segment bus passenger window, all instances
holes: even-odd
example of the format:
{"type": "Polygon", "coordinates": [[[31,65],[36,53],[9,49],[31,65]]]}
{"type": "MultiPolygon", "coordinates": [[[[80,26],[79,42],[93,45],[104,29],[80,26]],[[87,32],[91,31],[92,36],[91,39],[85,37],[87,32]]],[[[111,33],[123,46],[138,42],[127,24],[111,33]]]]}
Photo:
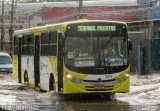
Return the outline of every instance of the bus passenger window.
{"type": "Polygon", "coordinates": [[[51,56],[56,56],[56,51],[57,53],[56,49],[57,45],[57,32],[50,32],[49,41],[50,42],[49,45],[49,51],[50,49],[49,54],[51,56]]]}
{"type": "Polygon", "coordinates": [[[56,52],[57,42],[57,32],[44,32],[46,33],[42,33],[41,40],[41,55],[44,56],[56,56],[56,52]]]}
{"type": "Polygon", "coordinates": [[[55,43],[56,45],[57,41],[57,32],[50,32],[50,36],[49,39],[50,43],[55,43]]]}
{"type": "Polygon", "coordinates": [[[34,35],[32,34],[26,34],[28,35],[23,35],[22,40],[22,55],[34,55],[34,35]]]}
{"type": "Polygon", "coordinates": [[[49,40],[49,32],[44,32],[46,33],[42,33],[41,38],[41,55],[44,56],[48,56],[49,54],[48,55],[49,50],[48,46],[49,40]]]}

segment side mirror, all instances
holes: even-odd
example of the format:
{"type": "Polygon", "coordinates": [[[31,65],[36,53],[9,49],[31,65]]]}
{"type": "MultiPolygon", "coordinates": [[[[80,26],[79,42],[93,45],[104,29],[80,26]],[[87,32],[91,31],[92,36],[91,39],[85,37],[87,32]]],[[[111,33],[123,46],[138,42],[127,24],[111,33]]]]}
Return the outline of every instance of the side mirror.
{"type": "Polygon", "coordinates": [[[132,43],[128,38],[128,50],[131,51],[132,49],[132,43]]]}

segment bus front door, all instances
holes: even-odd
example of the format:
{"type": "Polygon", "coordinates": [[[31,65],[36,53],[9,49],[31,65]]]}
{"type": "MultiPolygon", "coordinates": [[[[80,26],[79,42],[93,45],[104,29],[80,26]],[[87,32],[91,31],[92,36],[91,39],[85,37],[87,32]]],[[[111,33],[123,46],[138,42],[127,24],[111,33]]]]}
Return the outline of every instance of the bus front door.
{"type": "Polygon", "coordinates": [[[63,46],[62,41],[63,37],[62,39],[62,33],[58,33],[58,61],[56,62],[58,62],[57,66],[58,70],[57,68],[58,80],[58,91],[61,92],[61,90],[63,87],[63,54],[62,49],[63,51],[63,47],[62,44],[63,46]]]}
{"type": "Polygon", "coordinates": [[[22,49],[21,51],[22,47],[22,46],[21,42],[22,38],[19,38],[18,49],[18,82],[21,83],[22,83],[21,74],[21,59],[22,51],[21,53],[22,49]]]}
{"type": "Polygon", "coordinates": [[[39,67],[40,59],[39,51],[40,53],[40,43],[39,36],[35,36],[35,48],[34,61],[34,74],[35,82],[35,86],[39,86],[38,85],[40,82],[40,74],[39,69],[40,71],[39,67]]]}

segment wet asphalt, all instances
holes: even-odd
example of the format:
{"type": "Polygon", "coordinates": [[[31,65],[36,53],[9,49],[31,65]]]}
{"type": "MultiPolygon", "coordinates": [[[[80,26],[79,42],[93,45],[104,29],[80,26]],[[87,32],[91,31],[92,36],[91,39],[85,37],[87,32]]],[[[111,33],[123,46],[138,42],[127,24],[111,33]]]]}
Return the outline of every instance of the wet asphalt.
{"type": "Polygon", "coordinates": [[[159,111],[160,109],[160,88],[158,89],[152,90],[154,91],[143,92],[139,94],[129,95],[131,94],[125,94],[115,95],[114,98],[109,98],[108,95],[101,94],[87,95],[71,95],[65,96],[60,94],[56,94],[53,92],[41,92],[37,90],[30,88],[27,86],[23,84],[19,84],[17,83],[13,80],[12,79],[10,75],[0,75],[0,110],[3,111],[7,110],[14,111],[151,111],[149,110],[155,111],[159,111]]]}

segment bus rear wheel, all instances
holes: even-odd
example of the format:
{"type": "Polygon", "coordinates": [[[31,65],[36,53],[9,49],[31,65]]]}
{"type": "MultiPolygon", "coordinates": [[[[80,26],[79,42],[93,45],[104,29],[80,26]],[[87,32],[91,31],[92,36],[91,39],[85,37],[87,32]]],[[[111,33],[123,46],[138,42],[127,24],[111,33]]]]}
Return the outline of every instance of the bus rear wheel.
{"type": "Polygon", "coordinates": [[[26,72],[25,70],[24,75],[24,83],[28,83],[29,82],[27,70],[26,72]]]}

